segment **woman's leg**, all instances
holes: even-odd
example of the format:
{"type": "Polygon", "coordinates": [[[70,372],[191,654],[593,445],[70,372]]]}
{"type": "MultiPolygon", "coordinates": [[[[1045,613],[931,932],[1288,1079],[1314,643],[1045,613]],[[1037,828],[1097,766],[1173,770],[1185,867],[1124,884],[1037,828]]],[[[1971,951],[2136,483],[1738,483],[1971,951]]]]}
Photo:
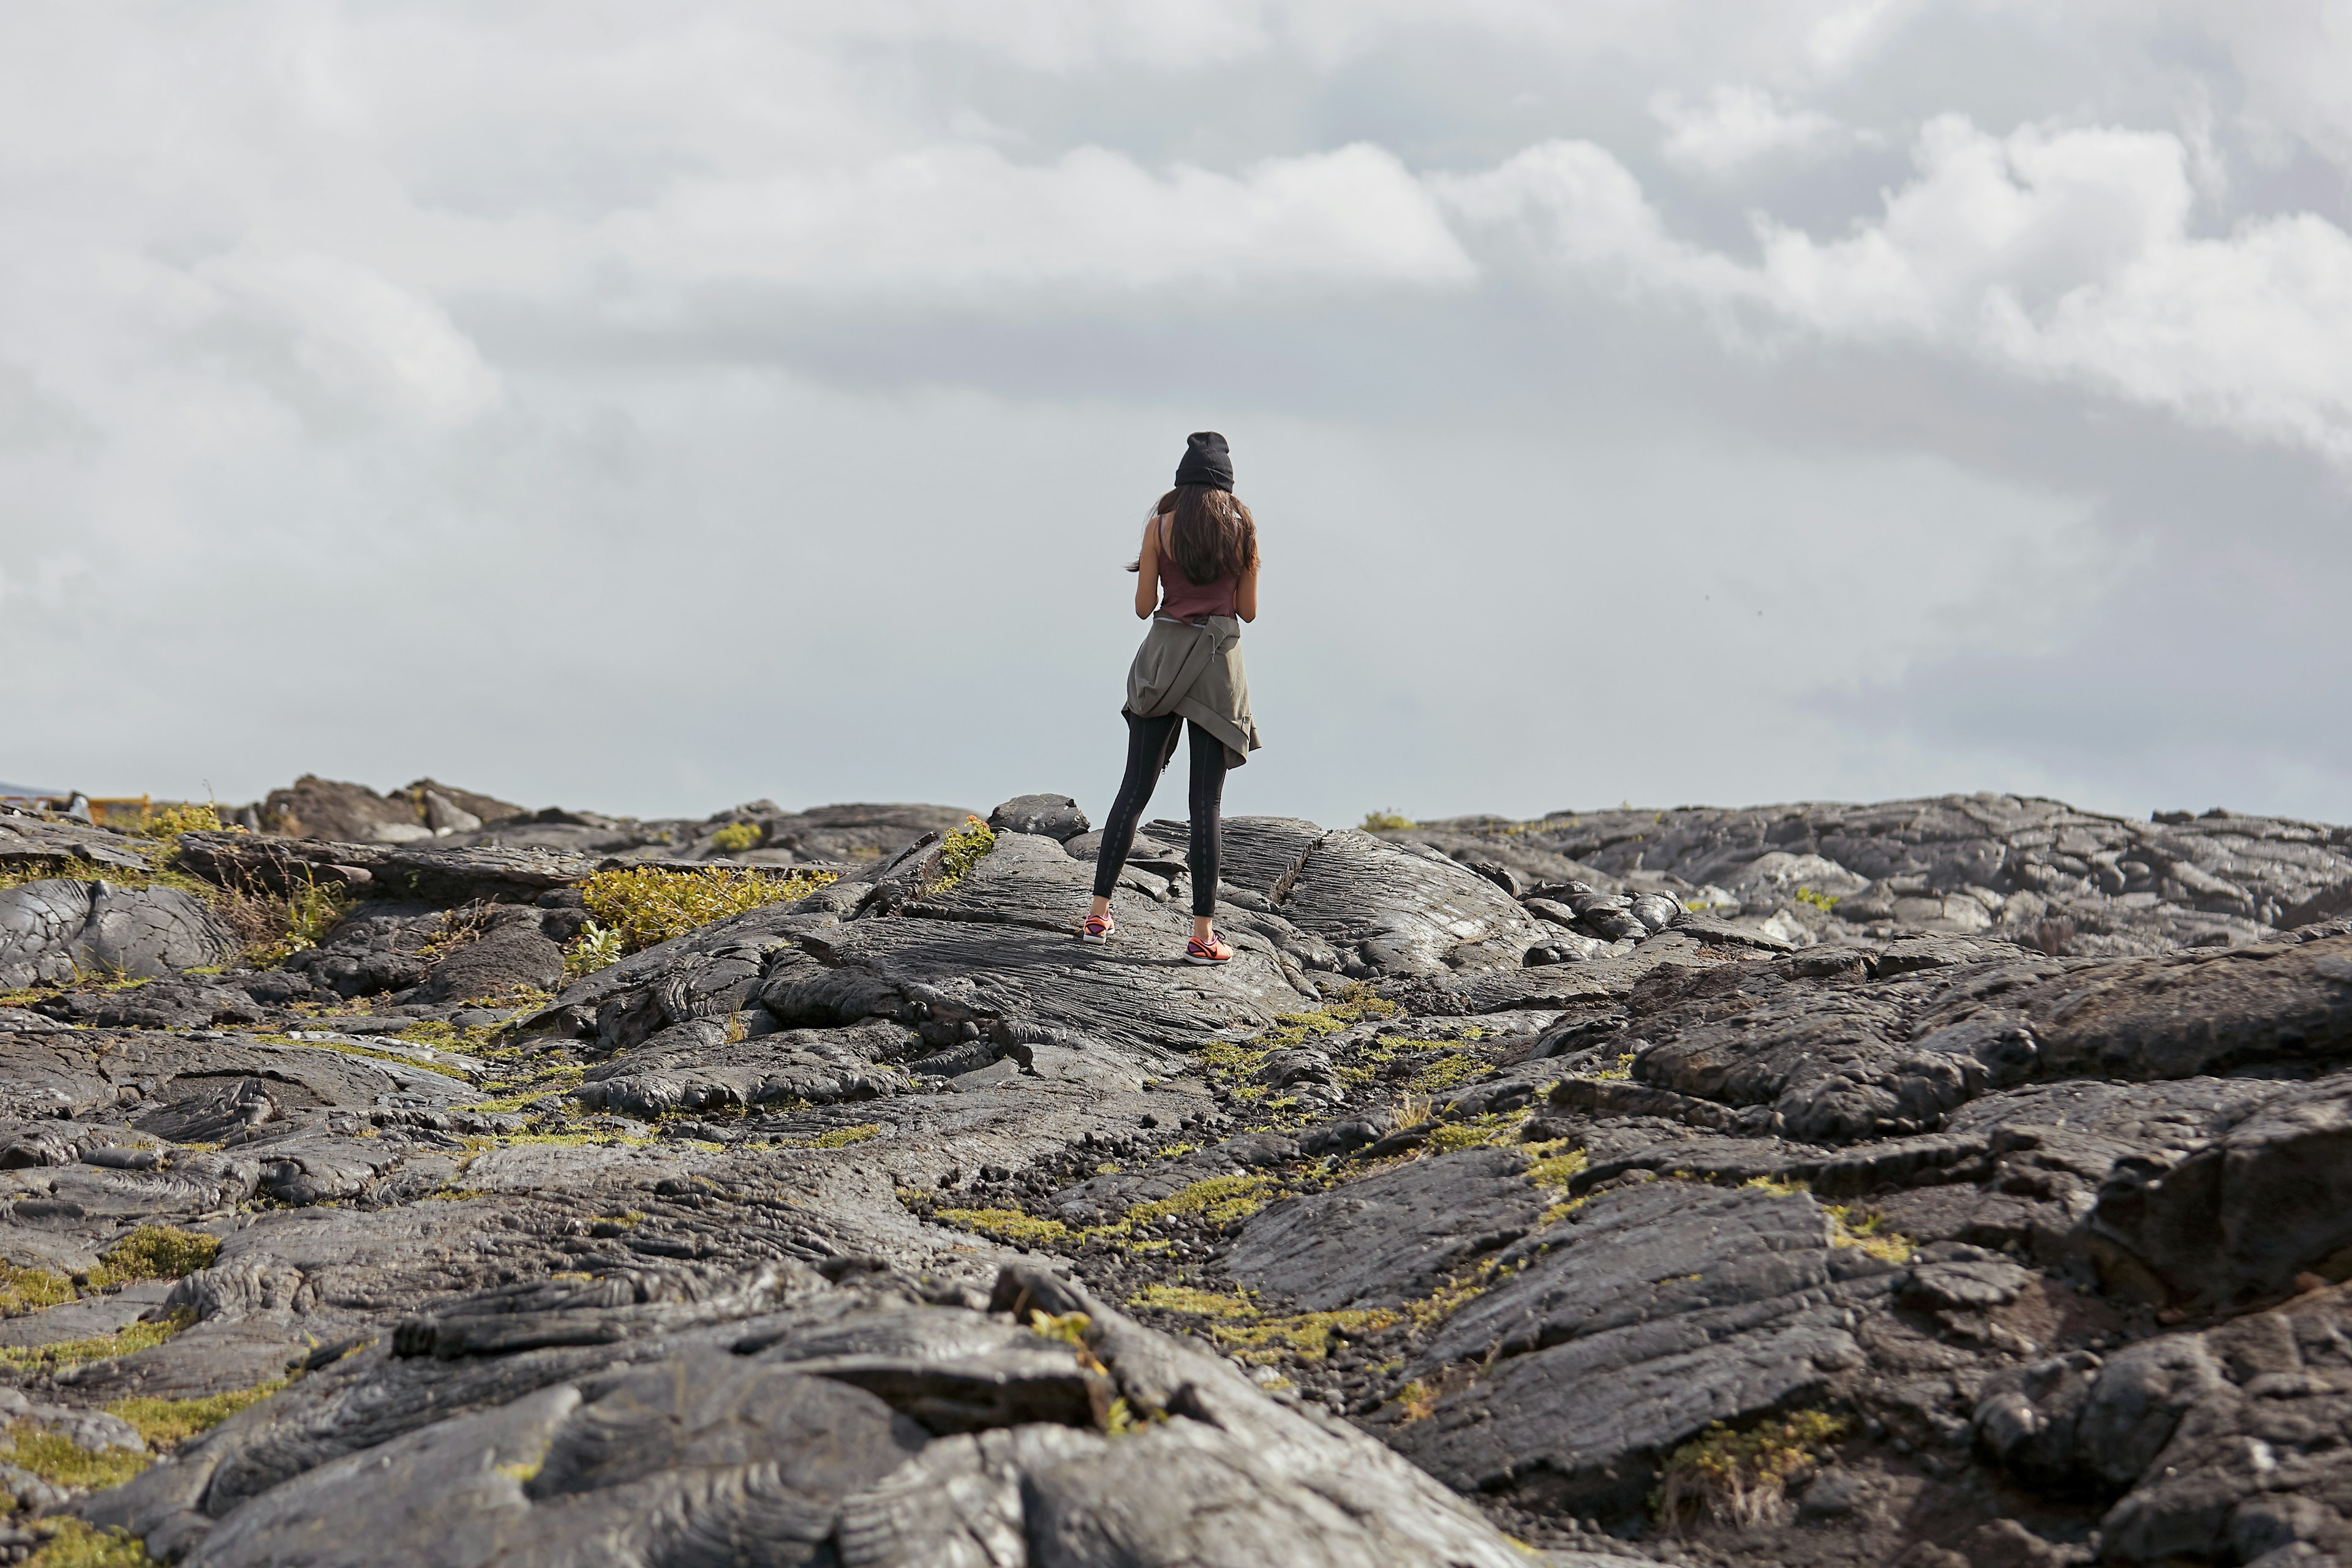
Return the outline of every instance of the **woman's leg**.
{"type": "Polygon", "coordinates": [[[1222,793],[1228,769],[1224,743],[1197,723],[1188,722],[1190,759],[1190,840],[1188,860],[1192,885],[1192,906],[1196,936],[1206,941],[1212,934],[1211,921],[1219,878],[1222,793]]]}
{"type": "Polygon", "coordinates": [[[1123,713],[1129,727],[1129,745],[1125,774],[1104,828],[1097,865],[1093,913],[1103,914],[1129,851],[1140,816],[1175,749],[1181,720],[1175,714],[1149,719],[1123,713]]]}

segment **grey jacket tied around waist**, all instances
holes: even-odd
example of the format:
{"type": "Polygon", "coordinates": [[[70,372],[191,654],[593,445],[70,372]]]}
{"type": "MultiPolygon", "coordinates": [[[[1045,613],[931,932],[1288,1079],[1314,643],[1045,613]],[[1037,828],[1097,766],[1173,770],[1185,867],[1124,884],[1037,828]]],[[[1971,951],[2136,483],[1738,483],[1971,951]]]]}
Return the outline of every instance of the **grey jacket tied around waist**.
{"type": "Polygon", "coordinates": [[[1234,616],[1212,616],[1194,623],[1156,616],[1130,667],[1125,710],[1139,717],[1154,718],[1174,713],[1198,724],[1224,744],[1228,767],[1244,766],[1247,752],[1260,748],[1259,735],[1250,712],[1245,673],[1239,647],[1241,623],[1234,616]]]}

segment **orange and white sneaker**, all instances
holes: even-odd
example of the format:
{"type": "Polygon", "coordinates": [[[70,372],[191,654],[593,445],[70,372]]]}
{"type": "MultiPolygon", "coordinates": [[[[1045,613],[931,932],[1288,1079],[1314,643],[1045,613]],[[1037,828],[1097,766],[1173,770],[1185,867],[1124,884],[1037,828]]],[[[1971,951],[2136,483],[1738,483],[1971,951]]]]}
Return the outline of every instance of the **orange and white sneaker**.
{"type": "Polygon", "coordinates": [[[1231,962],[1234,952],[1220,939],[1213,935],[1206,942],[1197,938],[1189,939],[1185,955],[1186,963],[1197,965],[1214,965],[1231,962]]]}
{"type": "Polygon", "coordinates": [[[1079,936],[1082,942],[1099,945],[1108,944],[1115,931],[1115,922],[1108,913],[1099,915],[1088,914],[1081,923],[1079,936]]]}

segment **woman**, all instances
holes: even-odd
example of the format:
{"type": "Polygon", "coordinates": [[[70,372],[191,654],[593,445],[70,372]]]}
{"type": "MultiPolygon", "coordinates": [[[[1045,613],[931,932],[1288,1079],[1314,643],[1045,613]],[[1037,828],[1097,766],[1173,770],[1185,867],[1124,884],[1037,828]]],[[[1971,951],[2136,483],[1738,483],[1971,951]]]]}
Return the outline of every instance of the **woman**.
{"type": "Polygon", "coordinates": [[[1126,708],[1129,747],[1125,775],[1101,837],[1091,910],[1081,925],[1081,941],[1105,944],[1115,932],[1109,900],[1129,851],[1139,819],[1175,749],[1180,728],[1190,731],[1190,867],[1194,928],[1184,956],[1192,964],[1229,963],[1234,951],[1214,934],[1212,919],[1218,882],[1220,810],[1225,773],[1260,745],[1250,712],[1239,643],[1240,623],[1255,621],[1259,564],[1255,526],[1248,509],[1234,496],[1231,455],[1222,434],[1192,434],[1171,489],[1148,517],[1137,562],[1136,614],[1153,622],[1130,669],[1126,708]]]}

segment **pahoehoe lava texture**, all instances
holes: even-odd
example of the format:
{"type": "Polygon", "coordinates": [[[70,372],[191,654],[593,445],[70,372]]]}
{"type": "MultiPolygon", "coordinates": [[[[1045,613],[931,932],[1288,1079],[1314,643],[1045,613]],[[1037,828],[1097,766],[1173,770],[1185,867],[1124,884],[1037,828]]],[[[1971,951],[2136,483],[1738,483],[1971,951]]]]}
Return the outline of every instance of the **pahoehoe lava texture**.
{"type": "Polygon", "coordinates": [[[662,824],[515,806],[426,779],[393,796],[310,778],[248,810],[248,830],[147,840],[56,816],[0,814],[0,1408],[13,1561],[64,1515],[139,1537],[152,1558],[207,1564],[2302,1564],[2352,1555],[2352,832],[2217,812],[2128,821],[2013,797],[1475,818],[1363,831],[1272,816],[1229,821],[1216,899],[1233,963],[1190,967],[1183,824],[1147,823],[1116,895],[1117,942],[1075,942],[1099,838],[1067,795],[1024,795],[984,819],[943,806],[746,807],[662,824]],[[590,928],[593,875],[711,868],[835,879],[616,958],[590,928]],[[325,888],[342,901],[310,945],[259,963],[224,910],[325,888]],[[187,1399],[226,1420],[156,1426],[187,1399]]]}

